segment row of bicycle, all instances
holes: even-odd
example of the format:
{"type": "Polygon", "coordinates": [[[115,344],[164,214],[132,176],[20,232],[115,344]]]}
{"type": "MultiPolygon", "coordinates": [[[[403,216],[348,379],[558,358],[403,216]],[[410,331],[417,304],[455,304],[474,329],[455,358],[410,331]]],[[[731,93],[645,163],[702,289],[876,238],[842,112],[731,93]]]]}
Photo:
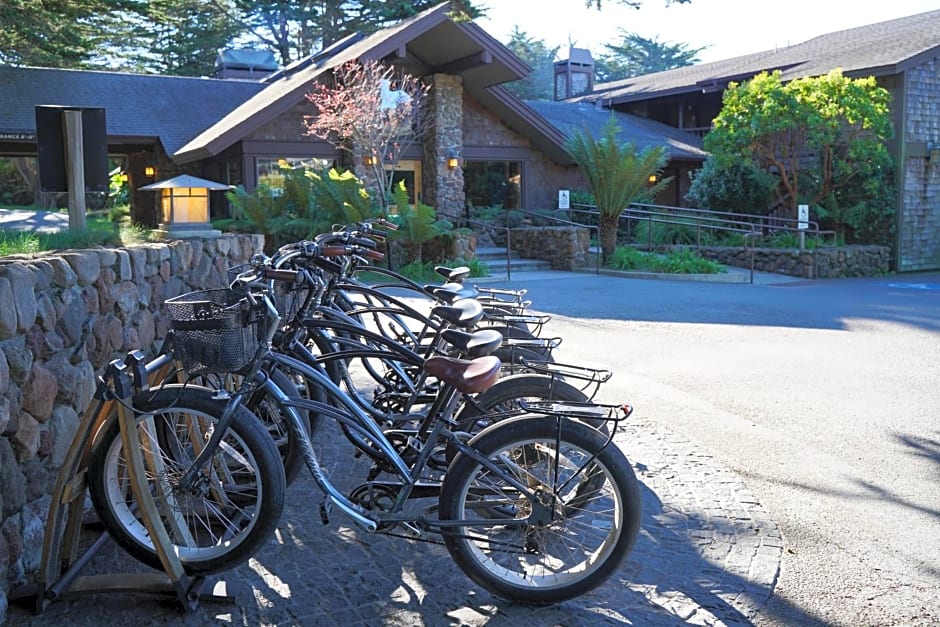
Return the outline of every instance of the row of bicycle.
{"type": "MultiPolygon", "coordinates": [[[[499,596],[521,602],[550,603],[586,593],[612,575],[631,551],[639,530],[640,498],[632,467],[612,438],[632,408],[591,401],[610,372],[554,361],[560,338],[546,336],[550,316],[532,313],[524,292],[467,286],[467,268],[438,268],[443,284],[422,286],[375,263],[390,223],[373,221],[353,224],[283,248],[230,271],[231,287],[188,293],[165,302],[173,329],[161,354],[147,364],[148,382],[131,397],[130,408],[140,416],[137,436],[148,464],[147,483],[175,553],[188,574],[200,576],[228,570],[248,559],[269,540],[280,520],[288,487],[306,467],[322,495],[316,512],[326,525],[338,512],[366,531],[442,543],[467,577],[499,596]],[[339,430],[355,455],[326,472],[316,441],[339,430]],[[355,485],[341,490],[336,473],[355,485]]],[[[105,528],[129,554],[158,569],[161,560],[136,502],[120,429],[114,420],[97,438],[90,457],[87,482],[94,506],[105,528]]]]}

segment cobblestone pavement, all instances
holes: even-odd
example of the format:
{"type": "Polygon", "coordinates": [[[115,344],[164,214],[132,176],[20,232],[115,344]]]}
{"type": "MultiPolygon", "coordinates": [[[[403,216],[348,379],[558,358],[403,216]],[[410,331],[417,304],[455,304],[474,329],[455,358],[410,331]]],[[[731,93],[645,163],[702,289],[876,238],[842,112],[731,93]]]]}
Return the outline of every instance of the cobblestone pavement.
{"type": "MultiPolygon", "coordinates": [[[[616,440],[633,464],[641,484],[643,514],[641,535],[626,565],[601,587],[579,598],[544,608],[507,603],[476,586],[455,566],[441,545],[365,533],[337,514],[329,526],[322,525],[318,513],[319,493],[311,479],[303,478],[290,486],[287,509],[274,539],[248,563],[223,575],[236,594],[236,603],[202,602],[193,613],[181,614],[177,603],[143,595],[121,594],[87,596],[57,601],[36,616],[11,604],[6,625],[254,625],[627,625],[746,625],[771,595],[779,570],[783,542],[775,524],[745,488],[743,482],[689,442],[651,423],[633,419],[616,440]]],[[[123,572],[142,569],[109,542],[86,572],[123,572]]]]}

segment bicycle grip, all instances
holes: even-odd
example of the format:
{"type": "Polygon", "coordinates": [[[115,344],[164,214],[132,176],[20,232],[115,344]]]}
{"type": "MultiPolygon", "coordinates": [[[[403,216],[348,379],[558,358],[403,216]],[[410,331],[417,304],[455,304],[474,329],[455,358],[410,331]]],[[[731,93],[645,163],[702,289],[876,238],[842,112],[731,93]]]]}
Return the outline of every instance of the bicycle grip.
{"type": "Polygon", "coordinates": [[[374,250],[367,250],[362,253],[364,257],[374,260],[382,260],[385,258],[385,254],[381,252],[374,250]]]}
{"type": "Polygon", "coordinates": [[[300,272],[296,270],[285,269],[265,268],[264,271],[264,278],[279,281],[289,282],[291,283],[296,282],[298,276],[300,272]]]}
{"type": "Polygon", "coordinates": [[[365,248],[372,249],[376,248],[377,244],[374,240],[368,237],[352,237],[352,243],[361,247],[365,248]]]}
{"type": "Polygon", "coordinates": [[[320,256],[327,257],[344,256],[348,254],[348,250],[346,246],[342,245],[330,245],[326,246],[320,246],[320,256]]]}
{"type": "Polygon", "coordinates": [[[398,231],[398,226],[394,223],[384,218],[378,218],[371,224],[375,225],[376,224],[391,231],[398,231]]]}

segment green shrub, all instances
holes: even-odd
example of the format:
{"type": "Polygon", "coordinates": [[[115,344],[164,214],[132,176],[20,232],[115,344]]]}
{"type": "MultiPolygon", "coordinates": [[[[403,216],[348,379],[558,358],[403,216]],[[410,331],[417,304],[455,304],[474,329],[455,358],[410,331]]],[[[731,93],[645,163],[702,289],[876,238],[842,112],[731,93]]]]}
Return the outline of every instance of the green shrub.
{"type": "Polygon", "coordinates": [[[775,178],[753,167],[737,164],[719,167],[717,160],[710,158],[704,162],[703,167],[692,174],[692,182],[686,197],[696,207],[710,210],[761,215],[773,204],[773,191],[777,182],[775,178]]]}
{"type": "Polygon", "coordinates": [[[359,179],[349,171],[341,172],[334,169],[319,172],[311,169],[284,167],[279,176],[268,178],[278,186],[262,183],[250,194],[241,186],[226,194],[232,209],[232,218],[216,220],[213,224],[217,228],[228,231],[259,233],[265,236],[265,248],[269,253],[284,244],[307,238],[328,230],[335,224],[347,224],[378,215],[378,209],[359,179]]]}
{"type": "Polygon", "coordinates": [[[703,258],[690,248],[679,248],[666,255],[651,255],[651,268],[653,272],[677,274],[715,274],[725,272],[722,265],[714,261],[703,258]]]}
{"type": "Polygon", "coordinates": [[[592,206],[596,205],[594,196],[590,191],[584,190],[571,190],[569,196],[569,201],[571,205],[587,205],[592,206]]]}
{"type": "Polygon", "coordinates": [[[388,218],[397,225],[398,229],[390,233],[389,240],[396,243],[401,253],[395,261],[409,265],[413,262],[423,263],[423,247],[441,238],[448,238],[452,236],[453,224],[445,219],[438,219],[434,208],[416,200],[414,205],[409,204],[408,194],[403,182],[399,182],[393,191],[392,203],[395,205],[397,213],[388,218]]]}
{"type": "Polygon", "coordinates": [[[703,235],[708,231],[704,227],[700,229],[694,224],[696,219],[694,215],[680,211],[674,212],[664,211],[660,214],[651,216],[652,220],[648,219],[637,219],[632,226],[635,240],[638,245],[646,245],[650,242],[654,246],[698,244],[699,233],[703,235]]]}
{"type": "Polygon", "coordinates": [[[618,270],[632,270],[676,274],[716,274],[726,271],[722,265],[714,261],[703,258],[690,248],[679,248],[665,254],[643,252],[631,247],[617,247],[614,252],[607,266],[618,270]]]}
{"type": "Polygon", "coordinates": [[[646,266],[649,254],[641,252],[634,248],[621,246],[616,248],[609,263],[610,267],[623,270],[634,270],[646,266]]]}

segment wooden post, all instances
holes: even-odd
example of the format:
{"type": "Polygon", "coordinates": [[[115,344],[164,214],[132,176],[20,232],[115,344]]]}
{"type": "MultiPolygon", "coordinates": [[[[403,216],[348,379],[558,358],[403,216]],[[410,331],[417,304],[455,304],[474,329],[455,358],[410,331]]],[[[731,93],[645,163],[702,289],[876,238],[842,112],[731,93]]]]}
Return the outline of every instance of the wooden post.
{"type": "Polygon", "coordinates": [[[84,163],[82,110],[64,110],[65,156],[69,199],[68,204],[70,229],[81,231],[86,230],[86,218],[84,163]]]}

